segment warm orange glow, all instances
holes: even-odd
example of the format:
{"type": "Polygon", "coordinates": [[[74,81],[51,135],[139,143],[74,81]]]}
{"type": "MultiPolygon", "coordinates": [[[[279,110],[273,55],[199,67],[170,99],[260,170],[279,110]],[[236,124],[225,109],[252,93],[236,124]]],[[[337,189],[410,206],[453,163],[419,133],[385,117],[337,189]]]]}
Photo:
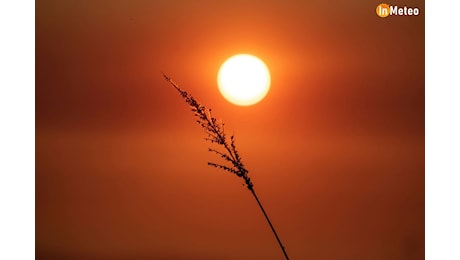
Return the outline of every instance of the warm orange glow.
{"type": "Polygon", "coordinates": [[[218,83],[219,89],[223,96],[231,103],[242,106],[247,106],[255,104],[261,101],[265,97],[269,90],[271,80],[269,70],[262,60],[252,55],[246,54],[240,54],[231,57],[223,63],[218,73],[218,83]]]}
{"type": "Polygon", "coordinates": [[[35,1],[35,164],[35,249],[36,259],[239,259],[283,259],[283,254],[251,194],[237,176],[208,166],[207,161],[230,166],[209,148],[220,150],[218,145],[205,142],[207,136],[180,95],[163,77],[163,71],[201,104],[212,109],[212,116],[224,120],[226,137],[235,136],[235,144],[254,184],[255,189],[291,259],[424,259],[425,247],[425,119],[425,1],[358,1],[338,3],[333,1],[244,1],[216,0],[122,1],[101,0],[97,1],[35,1]],[[252,54],[261,59],[269,69],[270,88],[258,104],[241,106],[225,99],[217,88],[219,70],[226,60],[236,54],[252,54]],[[420,15],[379,18],[376,8],[380,3],[398,4],[420,8],[420,15]]]}

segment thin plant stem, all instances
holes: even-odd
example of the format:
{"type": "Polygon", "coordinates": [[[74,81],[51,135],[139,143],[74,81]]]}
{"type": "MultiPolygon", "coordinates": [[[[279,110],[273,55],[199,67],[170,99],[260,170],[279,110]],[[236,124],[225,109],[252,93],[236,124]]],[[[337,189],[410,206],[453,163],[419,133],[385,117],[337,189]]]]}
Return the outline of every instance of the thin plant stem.
{"type": "Polygon", "coordinates": [[[207,136],[205,140],[215,144],[220,145],[223,151],[215,150],[217,149],[208,148],[209,151],[214,153],[221,157],[228,165],[213,163],[215,162],[208,162],[208,165],[231,173],[244,180],[246,186],[252,193],[265,217],[286,259],[289,260],[287,253],[270,220],[255,192],[253,186],[254,186],[248,174],[248,171],[242,162],[240,155],[236,148],[234,135],[231,135],[228,139],[224,129],[224,124],[222,120],[218,120],[212,116],[211,109],[207,109],[202,105],[191,95],[187,92],[183,90],[169,77],[163,73],[164,78],[168,82],[179,92],[191,109],[194,114],[197,118],[197,123],[204,129],[207,136]]]}
{"type": "Polygon", "coordinates": [[[286,260],[289,260],[289,258],[285,249],[280,239],[277,234],[277,233],[268,216],[264,209],[255,192],[254,188],[250,189],[250,190],[257,202],[267,221],[276,239],[279,244],[280,248],[282,249],[283,253],[286,258],[286,260]]]}

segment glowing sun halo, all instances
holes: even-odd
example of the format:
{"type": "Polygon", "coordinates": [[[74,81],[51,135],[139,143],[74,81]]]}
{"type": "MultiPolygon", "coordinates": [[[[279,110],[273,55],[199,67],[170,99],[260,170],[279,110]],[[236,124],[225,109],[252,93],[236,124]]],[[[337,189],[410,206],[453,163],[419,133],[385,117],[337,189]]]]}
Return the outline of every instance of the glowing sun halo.
{"type": "Polygon", "coordinates": [[[217,79],[220,92],[228,101],[234,104],[242,106],[247,106],[255,104],[261,101],[269,91],[271,80],[269,71],[266,65],[258,58],[252,55],[246,54],[238,54],[227,59],[222,65],[219,70],[217,79]]]}

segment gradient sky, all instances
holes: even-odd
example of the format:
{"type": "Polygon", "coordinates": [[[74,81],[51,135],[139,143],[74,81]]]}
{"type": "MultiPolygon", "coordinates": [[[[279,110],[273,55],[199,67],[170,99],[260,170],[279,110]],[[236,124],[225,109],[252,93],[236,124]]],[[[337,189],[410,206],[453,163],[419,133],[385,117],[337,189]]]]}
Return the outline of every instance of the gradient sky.
{"type": "Polygon", "coordinates": [[[220,161],[207,151],[205,136],[182,99],[163,79],[161,70],[225,121],[227,131],[236,135],[237,146],[248,169],[256,190],[283,242],[291,259],[424,259],[424,24],[424,1],[403,1],[404,5],[420,7],[420,16],[379,18],[375,12],[378,1],[259,1],[41,0],[36,3],[36,259],[282,259],[283,255],[254,199],[237,177],[207,166],[207,161],[220,161]],[[240,53],[250,53],[263,59],[272,73],[271,91],[261,103],[248,107],[237,107],[226,101],[218,92],[216,80],[218,68],[228,57],[240,53]]]}

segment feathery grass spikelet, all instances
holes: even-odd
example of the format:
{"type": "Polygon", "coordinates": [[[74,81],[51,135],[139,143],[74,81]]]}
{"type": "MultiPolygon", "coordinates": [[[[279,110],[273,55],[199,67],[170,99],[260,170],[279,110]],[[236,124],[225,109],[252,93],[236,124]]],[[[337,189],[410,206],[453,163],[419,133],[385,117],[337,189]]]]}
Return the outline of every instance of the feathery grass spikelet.
{"type": "Polygon", "coordinates": [[[169,77],[163,73],[164,78],[175,88],[189,105],[192,111],[197,118],[197,122],[205,131],[208,136],[204,139],[222,147],[224,152],[212,148],[208,148],[208,151],[212,152],[219,156],[230,165],[216,164],[218,163],[208,162],[208,165],[231,173],[243,179],[247,187],[251,192],[257,202],[269,225],[286,259],[289,260],[287,253],[278,236],[275,229],[257,196],[247,170],[242,162],[239,154],[236,149],[234,134],[230,136],[230,140],[228,140],[224,130],[224,124],[222,120],[218,121],[215,117],[212,116],[212,110],[207,108],[196,101],[194,97],[182,89],[169,77]]]}
{"type": "Polygon", "coordinates": [[[183,90],[169,77],[163,73],[164,78],[175,88],[189,105],[191,110],[198,119],[195,121],[204,129],[207,136],[205,140],[219,145],[223,147],[224,153],[215,149],[208,148],[209,151],[214,153],[221,157],[222,159],[230,164],[229,166],[211,162],[207,162],[209,166],[215,167],[234,174],[238,177],[243,178],[246,185],[249,190],[253,190],[253,184],[248,174],[248,170],[246,169],[236,148],[234,135],[230,135],[230,143],[224,130],[224,123],[222,120],[218,120],[212,116],[212,110],[207,108],[199,103],[194,97],[187,92],[183,90]]]}

